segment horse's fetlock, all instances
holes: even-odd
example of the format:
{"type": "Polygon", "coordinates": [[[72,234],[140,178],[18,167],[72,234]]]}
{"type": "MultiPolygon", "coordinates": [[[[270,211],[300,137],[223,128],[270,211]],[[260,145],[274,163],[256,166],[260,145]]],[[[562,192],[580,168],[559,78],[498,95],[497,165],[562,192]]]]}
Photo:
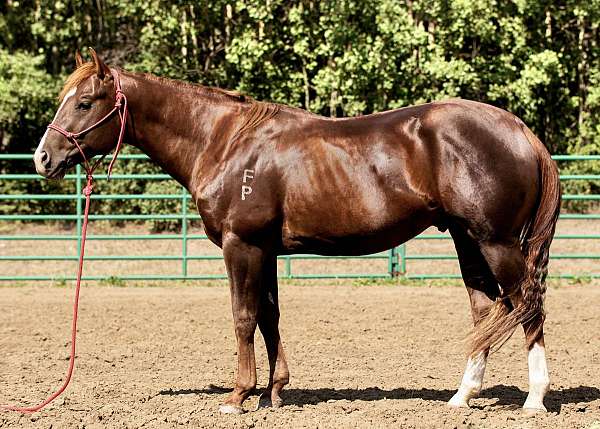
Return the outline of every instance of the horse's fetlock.
{"type": "Polygon", "coordinates": [[[288,384],[290,376],[289,371],[284,371],[286,372],[281,371],[283,372],[274,374],[273,380],[273,384],[283,386],[288,384]]]}
{"type": "Polygon", "coordinates": [[[250,392],[256,388],[257,382],[256,378],[251,379],[238,382],[236,386],[241,392],[242,394],[246,394],[250,392]]]}
{"type": "Polygon", "coordinates": [[[550,385],[550,381],[549,376],[547,374],[543,375],[530,377],[529,381],[531,386],[534,386],[540,390],[542,390],[545,392],[549,389],[550,385]]]}
{"type": "Polygon", "coordinates": [[[482,387],[482,382],[473,382],[469,383],[465,383],[464,386],[465,390],[468,392],[471,397],[478,395],[481,391],[482,387]]]}

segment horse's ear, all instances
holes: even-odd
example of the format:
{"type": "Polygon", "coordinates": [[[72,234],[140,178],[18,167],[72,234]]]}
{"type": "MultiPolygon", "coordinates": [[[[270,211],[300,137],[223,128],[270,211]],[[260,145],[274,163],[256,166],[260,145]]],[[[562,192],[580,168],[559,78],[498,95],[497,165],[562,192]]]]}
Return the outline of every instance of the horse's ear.
{"type": "Polygon", "coordinates": [[[76,50],[75,55],[76,68],[79,68],[83,63],[83,59],[79,50],[76,50]]]}
{"type": "Polygon", "coordinates": [[[104,79],[105,75],[110,75],[110,70],[98,56],[94,49],[90,47],[89,46],[89,51],[95,65],[96,71],[96,73],[99,79],[104,79]]]}

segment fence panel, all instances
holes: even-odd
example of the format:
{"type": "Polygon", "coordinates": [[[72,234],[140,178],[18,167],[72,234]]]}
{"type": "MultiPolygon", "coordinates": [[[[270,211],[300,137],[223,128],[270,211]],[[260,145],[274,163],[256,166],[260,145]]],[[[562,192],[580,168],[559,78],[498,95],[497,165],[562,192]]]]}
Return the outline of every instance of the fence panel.
{"type": "MultiPolygon", "coordinates": [[[[83,276],[88,280],[182,280],[217,279],[226,277],[224,268],[211,268],[212,272],[189,270],[194,262],[215,262],[223,259],[219,249],[208,245],[208,237],[200,232],[194,232],[190,222],[201,220],[197,212],[190,212],[188,207],[191,197],[183,187],[178,194],[93,194],[92,200],[178,200],[180,209],[177,213],[109,214],[90,214],[90,221],[120,221],[129,223],[151,220],[170,220],[180,222],[180,233],[132,233],[126,227],[123,234],[115,233],[115,227],[104,234],[93,233],[88,236],[90,242],[116,243],[123,242],[116,254],[96,254],[87,252],[85,259],[90,261],[151,263],[136,272],[124,272],[112,265],[104,272],[83,276]],[[179,242],[179,252],[175,254],[136,254],[133,249],[155,249],[158,242],[179,242]],[[177,272],[156,272],[149,268],[172,262],[180,264],[177,272]],[[199,248],[195,242],[203,243],[199,248]]],[[[7,265],[1,270],[0,281],[58,280],[74,280],[74,270],[62,270],[58,273],[45,273],[44,267],[52,267],[50,261],[74,263],[78,258],[83,210],[82,185],[85,178],[81,168],[77,166],[74,173],[65,176],[66,180],[75,181],[75,194],[0,194],[0,205],[20,200],[37,201],[75,201],[77,212],[60,214],[36,214],[18,213],[0,214],[0,249],[0,264],[28,264],[19,268],[33,270],[35,261],[35,274],[17,273],[7,265]],[[46,233],[28,231],[22,225],[71,221],[76,227],[76,231],[65,234],[55,233],[53,229],[46,233]],[[76,243],[74,252],[55,254],[54,242],[76,243]],[[43,248],[51,250],[45,254],[30,252],[43,248]]],[[[449,234],[429,230],[407,243],[377,254],[348,257],[298,254],[280,257],[279,274],[282,278],[388,278],[399,276],[411,279],[454,278],[460,277],[449,234]],[[324,261],[336,261],[340,263],[339,269],[325,269],[324,261]],[[445,249],[443,254],[427,250],[441,248],[445,249]],[[447,271],[431,271],[442,266],[449,267],[447,271]],[[429,264],[428,269],[420,270],[419,263],[429,264]]],[[[600,259],[600,213],[562,213],[554,243],[572,241],[569,245],[553,244],[551,261],[593,261],[600,259]],[[561,232],[561,227],[569,221],[574,222],[574,231],[561,232]],[[581,251],[575,251],[581,247],[581,239],[586,243],[581,251]]],[[[600,277],[600,273],[589,266],[580,267],[571,262],[567,271],[563,270],[553,276],[567,278],[600,277]]],[[[171,180],[167,174],[118,174],[112,174],[112,180],[171,180]]],[[[25,173],[0,174],[0,181],[37,181],[41,179],[37,174],[25,173]]],[[[600,174],[561,174],[561,182],[600,180],[600,174]]],[[[565,194],[563,200],[593,203],[600,200],[600,194],[565,194]]],[[[552,157],[561,163],[576,161],[599,161],[600,156],[559,155],[552,157]]],[[[0,154],[0,162],[31,160],[31,154],[0,154]]],[[[122,154],[120,160],[130,162],[147,162],[147,156],[140,154],[122,154]]],[[[106,175],[98,174],[97,180],[106,180],[106,175]]]]}

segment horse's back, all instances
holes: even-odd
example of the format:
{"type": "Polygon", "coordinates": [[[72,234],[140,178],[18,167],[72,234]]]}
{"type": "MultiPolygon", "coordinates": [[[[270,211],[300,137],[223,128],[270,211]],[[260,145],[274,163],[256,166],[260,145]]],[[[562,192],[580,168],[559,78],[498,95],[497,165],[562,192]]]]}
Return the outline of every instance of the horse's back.
{"type": "Polygon", "coordinates": [[[330,246],[334,254],[341,240],[374,251],[383,240],[386,246],[407,240],[432,224],[445,227],[449,219],[470,219],[473,228],[483,227],[490,219],[505,226],[503,233],[509,234],[521,228],[536,200],[538,175],[535,154],[522,132],[518,119],[508,112],[485,104],[461,100],[450,100],[411,107],[353,119],[333,120],[314,119],[301,139],[280,152],[285,194],[282,204],[284,230],[289,246],[321,251],[330,246]],[[373,246],[366,237],[377,237],[373,246]],[[296,163],[295,168],[288,168],[291,159],[296,163]]]}

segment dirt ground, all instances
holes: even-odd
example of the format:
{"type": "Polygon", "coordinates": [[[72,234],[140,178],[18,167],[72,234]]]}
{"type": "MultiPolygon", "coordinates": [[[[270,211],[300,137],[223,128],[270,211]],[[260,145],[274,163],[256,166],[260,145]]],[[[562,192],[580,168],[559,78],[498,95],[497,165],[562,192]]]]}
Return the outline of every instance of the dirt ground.
{"type": "MultiPolygon", "coordinates": [[[[243,428],[439,427],[600,428],[600,285],[552,285],[548,294],[547,349],[553,388],[545,402],[550,412],[529,417],[519,411],[527,392],[527,367],[522,332],[518,332],[500,351],[491,356],[481,398],[472,401],[472,410],[451,410],[444,405],[457,388],[465,362],[463,339],[471,324],[465,288],[446,286],[360,286],[320,282],[286,284],[281,285],[282,335],[291,370],[291,382],[283,395],[285,406],[278,410],[264,409],[239,416],[219,415],[218,408],[232,386],[236,360],[234,334],[227,287],[222,281],[203,286],[136,287],[120,288],[85,284],[82,294],[78,357],[74,379],[66,393],[42,412],[29,416],[0,412],[0,428],[139,428],[209,427],[243,428]]],[[[72,287],[0,287],[0,403],[36,403],[59,386],[67,366],[72,287]]],[[[267,383],[268,369],[263,342],[256,336],[259,389],[267,383]]],[[[258,398],[255,394],[244,403],[247,410],[254,408],[258,398]]]]}

